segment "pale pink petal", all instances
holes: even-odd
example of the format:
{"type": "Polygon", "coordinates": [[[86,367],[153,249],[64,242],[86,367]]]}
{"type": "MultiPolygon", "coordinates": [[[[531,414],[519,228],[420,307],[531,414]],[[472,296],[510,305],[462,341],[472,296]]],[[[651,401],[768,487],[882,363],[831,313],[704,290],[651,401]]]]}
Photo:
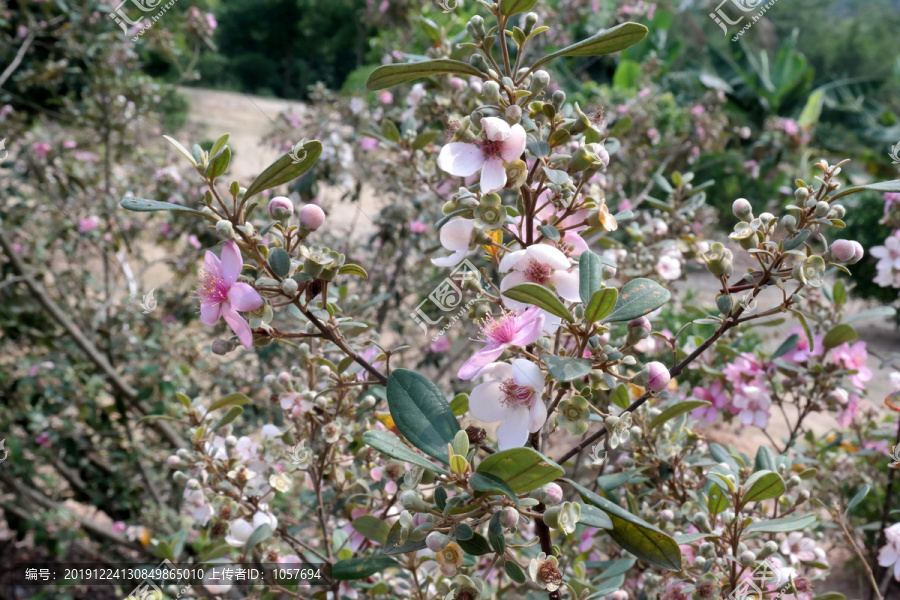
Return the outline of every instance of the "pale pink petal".
{"type": "Polygon", "coordinates": [[[507,184],[506,172],[501,159],[497,157],[491,157],[486,160],[481,172],[480,185],[482,193],[491,193],[501,189],[507,184]]]}
{"type": "Polygon", "coordinates": [[[536,398],[530,409],[530,415],[529,431],[533,433],[539,430],[543,425],[547,419],[547,408],[542,399],[540,398],[536,398]]]}
{"type": "Polygon", "coordinates": [[[464,258],[470,253],[466,250],[455,252],[451,255],[446,257],[432,258],[431,261],[435,266],[444,267],[454,267],[464,260],[464,258]]]}
{"type": "Polygon", "coordinates": [[[501,382],[497,380],[493,380],[478,385],[472,391],[469,398],[469,410],[471,415],[475,418],[487,423],[490,423],[506,419],[510,411],[509,407],[505,406],[501,401],[503,394],[500,388],[501,382]]]}
{"type": "Polygon", "coordinates": [[[398,489],[397,483],[392,480],[385,483],[385,492],[392,495],[397,493],[398,489]]]}
{"type": "Polygon", "coordinates": [[[219,259],[212,251],[207,251],[205,255],[204,266],[205,271],[219,277],[221,276],[221,264],[219,259]]]}
{"type": "Polygon", "coordinates": [[[525,359],[514,359],[511,364],[512,366],[512,376],[516,384],[530,387],[538,396],[543,392],[545,379],[543,373],[537,365],[525,359]]]}
{"type": "Polygon", "coordinates": [[[512,271],[502,278],[500,288],[501,292],[526,282],[526,276],[524,272],[520,271],[512,271]]]}
{"type": "Polygon", "coordinates": [[[229,287],[235,283],[242,270],[243,263],[239,248],[233,240],[226,242],[222,251],[221,268],[221,275],[225,283],[229,287]]]}
{"type": "Polygon", "coordinates": [[[204,324],[212,326],[216,324],[220,318],[221,314],[221,303],[201,303],[200,311],[201,315],[201,320],[204,324]]]}
{"type": "Polygon", "coordinates": [[[231,305],[238,311],[253,311],[259,309],[263,304],[263,300],[257,291],[248,284],[242,282],[238,282],[233,284],[228,293],[228,299],[231,305]]]}
{"type": "Polygon", "coordinates": [[[533,319],[524,327],[517,331],[509,345],[520,346],[525,346],[534,342],[543,335],[544,317],[539,308],[533,307],[528,311],[533,311],[533,319]]]}
{"type": "Polygon", "coordinates": [[[518,250],[506,254],[500,262],[499,267],[500,272],[506,272],[515,267],[526,255],[526,250],[518,250]]]}
{"type": "Polygon", "coordinates": [[[474,220],[459,218],[452,220],[444,225],[440,230],[439,236],[442,246],[447,249],[456,252],[468,250],[471,240],[472,234],[474,227],[474,220]]]}
{"type": "Polygon", "coordinates": [[[478,351],[463,364],[459,371],[457,376],[463,380],[470,380],[477,376],[485,366],[498,358],[502,354],[506,347],[505,345],[497,346],[489,345],[478,351]]]}
{"type": "Polygon", "coordinates": [[[523,406],[516,406],[507,415],[497,430],[497,438],[500,451],[511,448],[520,447],[526,443],[528,437],[530,420],[530,412],[528,408],[523,406]]]}
{"type": "Polygon", "coordinates": [[[488,140],[495,141],[503,141],[507,139],[510,134],[510,126],[505,120],[495,117],[486,117],[481,119],[481,124],[484,129],[485,136],[488,140]]]}
{"type": "Polygon", "coordinates": [[[245,348],[249,349],[252,344],[252,331],[247,321],[236,312],[228,303],[223,305],[222,316],[237,336],[245,348]]]}
{"type": "Polygon", "coordinates": [[[580,279],[579,270],[576,268],[569,272],[565,271],[556,271],[551,275],[550,280],[553,284],[561,297],[569,301],[579,301],[580,297],[579,292],[579,283],[580,279]]]}
{"type": "Polygon", "coordinates": [[[488,377],[488,376],[495,380],[503,381],[512,378],[512,368],[509,363],[501,362],[496,362],[485,366],[479,374],[479,376],[488,377]]]}
{"type": "Polygon", "coordinates": [[[584,251],[588,250],[588,246],[584,239],[579,234],[572,230],[570,230],[565,232],[562,238],[562,242],[565,244],[573,247],[572,255],[576,256],[580,256],[584,251]]]}
{"type": "Polygon", "coordinates": [[[563,252],[556,248],[545,244],[538,244],[529,247],[526,251],[529,257],[539,263],[547,265],[554,269],[561,270],[568,269],[571,265],[570,261],[563,252]]]}
{"type": "Polygon", "coordinates": [[[473,144],[454,142],[446,145],[442,148],[438,158],[438,166],[444,171],[452,175],[466,177],[471,175],[478,171],[484,164],[485,160],[485,156],[479,147],[473,144]]]}
{"type": "Polygon", "coordinates": [[[509,134],[502,144],[501,152],[501,156],[505,162],[511,162],[520,158],[526,147],[526,133],[520,124],[516,124],[510,128],[509,134]]]}

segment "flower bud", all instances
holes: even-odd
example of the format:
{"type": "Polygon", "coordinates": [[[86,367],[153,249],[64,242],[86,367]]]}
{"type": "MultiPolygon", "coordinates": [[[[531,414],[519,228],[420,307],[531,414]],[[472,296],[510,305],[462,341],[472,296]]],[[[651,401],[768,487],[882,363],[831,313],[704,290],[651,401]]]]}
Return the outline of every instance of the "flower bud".
{"type": "Polygon", "coordinates": [[[730,277],[733,273],[733,256],[731,251],[723,246],[721,243],[715,242],[710,247],[709,251],[701,255],[705,262],[710,273],[717,277],[720,276],[730,277]]]}
{"type": "Polygon", "coordinates": [[[484,57],[480,54],[474,54],[470,57],[469,61],[472,66],[482,72],[486,73],[489,69],[488,64],[484,57]]]}
{"type": "Polygon", "coordinates": [[[179,457],[175,455],[170,455],[167,459],[166,463],[168,467],[174,468],[178,467],[181,461],[179,457]]]}
{"type": "Polygon", "coordinates": [[[566,98],[565,92],[561,90],[556,90],[553,94],[551,98],[551,102],[558,112],[562,107],[565,102],[566,98]]]}
{"type": "Polygon", "coordinates": [[[647,388],[654,392],[659,392],[667,388],[671,378],[668,369],[661,362],[652,362],[644,366],[648,373],[647,378],[647,388]]]}
{"type": "Polygon", "coordinates": [[[813,215],[817,218],[822,218],[826,216],[830,211],[830,206],[828,202],[820,201],[816,203],[813,215]]]}
{"type": "Polygon", "coordinates": [[[604,169],[608,166],[609,160],[609,155],[605,148],[599,143],[581,145],[573,154],[568,164],[567,170],[570,174],[585,171],[591,171],[599,169],[604,169]]]}
{"type": "Polygon", "coordinates": [[[804,206],[809,198],[809,193],[808,189],[804,187],[805,188],[798,188],[795,192],[795,198],[797,202],[800,206],[804,206]]]}
{"type": "Polygon", "coordinates": [[[486,81],[482,87],[482,92],[486,103],[496,105],[500,104],[500,87],[498,83],[494,81],[486,81]]]}
{"type": "Polygon", "coordinates": [[[735,200],[732,207],[733,213],[735,216],[743,221],[749,221],[753,220],[752,206],[749,201],[743,198],[735,200]]]}
{"type": "Polygon", "coordinates": [[[288,296],[293,297],[296,293],[298,289],[298,283],[295,279],[288,278],[283,281],[281,285],[282,292],[288,296]]]}
{"type": "Polygon", "coordinates": [[[781,220],[781,224],[785,229],[786,231],[791,232],[795,230],[797,225],[797,219],[792,215],[785,215],[781,220]]]}
{"type": "Polygon", "coordinates": [[[844,218],[846,211],[845,207],[841,205],[833,205],[827,217],[831,219],[836,219],[840,220],[844,218]]]}
{"type": "Polygon", "coordinates": [[[707,533],[711,533],[712,529],[707,515],[701,512],[697,512],[693,517],[692,521],[697,528],[702,532],[707,533]]]}
{"type": "Polygon", "coordinates": [[[299,215],[300,222],[303,229],[311,230],[315,230],[323,225],[325,218],[325,213],[319,206],[312,204],[307,204],[301,208],[299,215]]]}
{"type": "Polygon", "coordinates": [[[529,35],[537,24],[539,18],[537,14],[533,12],[530,12],[525,15],[523,22],[523,31],[527,37],[529,35]]]}
{"type": "Polygon", "coordinates": [[[214,355],[222,356],[232,351],[239,345],[228,340],[220,339],[215,339],[211,345],[211,349],[214,355]]]}
{"type": "Polygon", "coordinates": [[[555,505],[562,501],[563,496],[563,492],[560,486],[554,483],[548,483],[539,489],[540,494],[538,499],[541,499],[547,505],[555,505]]]}
{"type": "Polygon", "coordinates": [[[482,41],[486,36],[484,21],[483,17],[475,14],[466,25],[466,30],[473,39],[478,42],[482,41]]]}
{"type": "Polygon", "coordinates": [[[440,532],[432,531],[426,538],[426,546],[433,552],[439,552],[445,548],[451,541],[450,537],[440,532]]]}
{"type": "Polygon", "coordinates": [[[829,252],[832,259],[836,262],[850,264],[854,264],[863,258],[864,254],[864,250],[859,242],[852,240],[836,240],[831,246],[829,252]]]}
{"type": "Polygon", "coordinates": [[[401,495],[401,504],[403,508],[412,512],[416,512],[420,513],[429,511],[429,507],[415,490],[406,490],[401,495]]]}
{"type": "Polygon", "coordinates": [[[502,512],[501,517],[501,522],[505,528],[510,528],[514,527],[518,524],[519,518],[519,513],[515,508],[511,507],[505,507],[502,512]]]}
{"type": "Polygon", "coordinates": [[[292,215],[294,211],[294,207],[293,203],[289,198],[282,196],[276,196],[269,201],[268,208],[269,215],[274,219],[282,221],[287,221],[292,215]]]}
{"type": "Polygon", "coordinates": [[[741,553],[739,557],[739,561],[741,565],[748,566],[752,565],[755,560],[755,554],[751,551],[747,550],[747,551],[741,553]]]}
{"type": "Polygon", "coordinates": [[[756,555],[756,560],[762,560],[776,553],[779,548],[777,543],[773,541],[767,541],[763,548],[758,551],[756,555]]]}
{"type": "Polygon", "coordinates": [[[519,123],[522,117],[522,110],[520,106],[513,104],[508,107],[506,111],[506,118],[509,123],[514,124],[519,123]]]}
{"type": "Polygon", "coordinates": [[[674,512],[670,509],[665,509],[660,512],[660,518],[662,521],[669,522],[673,521],[675,517],[674,512]]]}
{"type": "Polygon", "coordinates": [[[550,85],[550,77],[548,72],[544,70],[537,70],[532,75],[532,81],[529,90],[533,96],[537,96],[550,85]]]}
{"type": "Polygon", "coordinates": [[[189,478],[183,471],[175,471],[173,474],[173,479],[176,484],[182,485],[186,484],[189,478]]]}
{"type": "Polygon", "coordinates": [[[219,220],[216,224],[216,232],[222,239],[227,240],[235,240],[235,233],[233,225],[230,221],[222,219],[224,220],[219,220]]]}
{"type": "Polygon", "coordinates": [[[652,331],[652,326],[650,320],[643,316],[629,322],[627,326],[627,342],[629,345],[633,345],[640,341],[649,337],[652,331]]]}

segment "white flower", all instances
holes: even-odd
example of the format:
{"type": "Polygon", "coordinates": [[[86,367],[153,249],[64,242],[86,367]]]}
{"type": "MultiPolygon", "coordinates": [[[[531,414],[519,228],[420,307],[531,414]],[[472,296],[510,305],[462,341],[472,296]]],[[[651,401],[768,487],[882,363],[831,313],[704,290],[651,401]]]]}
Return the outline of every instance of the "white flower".
{"type": "Polygon", "coordinates": [[[814,540],[803,536],[802,532],[796,531],[789,534],[787,538],[781,543],[780,551],[793,565],[799,562],[810,562],[816,559],[814,540]]]}
{"type": "Polygon", "coordinates": [[[891,568],[895,579],[900,582],[900,523],[896,523],[884,530],[886,538],[887,544],[879,550],[878,563],[881,567],[891,568]]]}
{"type": "Polygon", "coordinates": [[[291,485],[290,479],[282,473],[276,473],[269,476],[269,483],[270,487],[279,492],[284,493],[290,489],[291,485]]]}
{"type": "MultiPolygon", "coordinates": [[[[526,249],[509,253],[500,261],[499,272],[508,273],[502,280],[500,286],[501,292],[526,282],[535,283],[546,286],[550,283],[564,300],[579,301],[579,269],[573,266],[565,254],[556,248],[542,244],[535,244],[526,249]]],[[[504,297],[504,304],[511,309],[527,309],[529,305],[504,297]]]]}
{"type": "Polygon", "coordinates": [[[269,525],[274,531],[277,527],[278,521],[274,516],[262,511],[257,511],[253,517],[253,522],[251,523],[244,519],[238,519],[231,523],[228,536],[224,539],[229,545],[239,548],[244,546],[254,531],[264,524],[269,525]]]}
{"type": "Polygon", "coordinates": [[[502,421],[496,433],[500,450],[522,446],[526,443],[529,432],[537,432],[546,420],[547,410],[541,396],[544,388],[544,376],[539,367],[530,361],[522,359],[514,359],[511,364],[505,363],[490,363],[478,374],[490,376],[490,380],[475,387],[470,396],[469,405],[472,416],[482,421],[489,423],[502,421]]]}
{"type": "Polygon", "coordinates": [[[451,267],[455,266],[464,260],[471,252],[470,247],[473,229],[474,229],[474,220],[459,218],[450,221],[441,228],[439,236],[441,243],[444,248],[454,253],[451,256],[439,258],[433,258],[432,262],[435,266],[444,267],[451,267]]]}
{"type": "Polygon", "coordinates": [[[482,139],[474,143],[452,142],[443,147],[438,158],[438,166],[444,171],[457,176],[467,177],[481,170],[480,188],[482,193],[490,193],[505,187],[507,179],[503,162],[511,162],[519,158],[526,148],[526,133],[522,126],[517,124],[510,127],[506,121],[495,117],[487,117],[480,120],[484,130],[482,139]]]}
{"type": "Polygon", "coordinates": [[[659,258],[655,268],[656,272],[666,281],[676,280],[680,277],[682,272],[680,259],[670,254],[662,254],[659,258]]]}

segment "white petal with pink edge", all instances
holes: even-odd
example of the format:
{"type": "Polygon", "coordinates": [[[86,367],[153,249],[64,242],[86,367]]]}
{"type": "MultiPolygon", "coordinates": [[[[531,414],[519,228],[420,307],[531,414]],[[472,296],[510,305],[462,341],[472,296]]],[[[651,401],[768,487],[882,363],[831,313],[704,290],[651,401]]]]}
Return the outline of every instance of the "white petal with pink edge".
{"type": "Polygon", "coordinates": [[[446,145],[442,148],[438,158],[438,166],[444,171],[452,175],[465,177],[473,174],[479,170],[483,165],[485,161],[485,156],[479,147],[473,144],[454,142],[446,145]]]}

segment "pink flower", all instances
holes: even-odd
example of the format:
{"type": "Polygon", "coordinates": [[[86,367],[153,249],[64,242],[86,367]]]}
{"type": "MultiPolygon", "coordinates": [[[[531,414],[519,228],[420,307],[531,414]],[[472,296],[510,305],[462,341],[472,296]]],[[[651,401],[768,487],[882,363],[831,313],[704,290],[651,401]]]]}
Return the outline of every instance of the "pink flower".
{"type": "Polygon", "coordinates": [[[849,376],[853,385],[861,389],[865,389],[865,383],[871,380],[873,376],[872,371],[866,366],[867,358],[866,343],[863,341],[858,341],[851,346],[847,343],[837,347],[832,351],[832,358],[834,362],[849,370],[857,370],[856,374],[849,376]]]}
{"type": "Polygon", "coordinates": [[[460,379],[469,380],[477,376],[484,367],[495,360],[510,346],[525,346],[534,342],[543,334],[544,316],[539,308],[533,306],[524,311],[508,312],[501,316],[499,320],[494,320],[493,316],[489,316],[480,323],[481,331],[486,339],[487,345],[478,351],[463,364],[458,373],[460,379]]]}
{"type": "MultiPolygon", "coordinates": [[[[501,281],[501,292],[523,283],[529,282],[543,285],[552,284],[563,299],[575,302],[579,300],[579,271],[577,267],[573,268],[568,257],[558,249],[542,244],[536,244],[525,249],[506,254],[499,264],[500,273],[507,273],[501,281]]],[[[527,308],[527,304],[504,297],[504,303],[511,309],[527,308]]]]}
{"type": "Polygon", "coordinates": [[[435,354],[441,354],[451,349],[452,345],[449,339],[443,336],[437,340],[433,341],[428,347],[429,351],[435,354]]]}
{"type": "Polygon", "coordinates": [[[704,113],[705,109],[703,105],[696,105],[698,106],[694,106],[691,110],[692,115],[698,116],[704,113]]]}
{"type": "Polygon", "coordinates": [[[239,315],[237,311],[255,311],[263,305],[263,300],[257,291],[247,284],[237,281],[242,269],[243,263],[237,244],[233,241],[227,241],[223,249],[221,260],[208,250],[205,257],[205,269],[202,275],[203,279],[196,296],[201,300],[201,321],[210,326],[214,325],[223,317],[245,347],[250,349],[252,341],[252,332],[247,321],[239,315]]]}
{"type": "Polygon", "coordinates": [[[655,145],[660,142],[661,138],[660,132],[655,128],[651,128],[647,130],[646,134],[651,143],[651,144],[655,145]]]}
{"type": "Polygon", "coordinates": [[[787,558],[791,564],[795,564],[799,562],[808,562],[813,561],[817,558],[814,551],[815,545],[814,540],[804,537],[802,532],[796,531],[789,534],[785,540],[781,543],[781,554],[787,558]]]}
{"type": "Polygon", "coordinates": [[[378,147],[379,141],[375,138],[364,136],[360,139],[360,146],[363,151],[369,151],[374,149],[378,147]]]}
{"type": "Polygon", "coordinates": [[[490,193],[505,187],[507,179],[503,162],[511,162],[519,158],[525,149],[527,135],[521,125],[517,124],[510,127],[506,121],[495,117],[485,117],[480,121],[484,130],[482,139],[475,143],[452,142],[442,147],[438,160],[438,166],[444,171],[456,176],[467,177],[481,170],[480,188],[482,193],[490,193]]]}
{"type": "Polygon", "coordinates": [[[64,140],[62,144],[63,148],[68,149],[76,148],[77,144],[74,140],[64,140]]]}
{"type": "Polygon", "coordinates": [[[205,13],[205,19],[207,24],[210,29],[215,30],[217,27],[217,21],[212,13],[205,13]]]}
{"type": "Polygon", "coordinates": [[[513,359],[512,364],[502,363],[493,363],[484,367],[480,374],[490,376],[490,380],[475,387],[471,393],[469,403],[471,416],[488,423],[501,422],[497,432],[497,439],[500,450],[523,446],[527,441],[528,433],[538,431],[547,419],[547,410],[542,397],[544,386],[544,376],[539,367],[532,362],[522,359],[513,359]]]}
{"type": "Polygon", "coordinates": [[[50,144],[46,142],[37,142],[32,145],[32,149],[37,156],[44,158],[48,156],[51,150],[50,144]]]}
{"type": "Polygon", "coordinates": [[[878,565],[888,568],[893,571],[893,575],[896,580],[900,582],[900,523],[896,523],[885,529],[886,545],[880,549],[878,557],[878,565]]]}
{"type": "Polygon", "coordinates": [[[100,220],[98,216],[92,215],[92,216],[79,220],[79,232],[84,233],[88,232],[98,227],[100,220]]]}
{"type": "Polygon", "coordinates": [[[410,229],[411,233],[415,234],[419,234],[423,233],[427,231],[427,227],[421,220],[417,220],[410,223],[410,229]]]}
{"type": "Polygon", "coordinates": [[[379,95],[379,99],[382,103],[386,104],[390,104],[393,100],[393,96],[391,92],[386,91],[382,91],[379,95]]]}
{"type": "Polygon", "coordinates": [[[838,416],[837,421],[839,426],[844,427],[848,427],[852,422],[854,417],[859,411],[859,405],[861,401],[860,397],[855,394],[848,394],[846,404],[843,410],[838,416]]]}
{"type": "Polygon", "coordinates": [[[647,387],[654,392],[659,392],[666,389],[671,379],[669,371],[661,362],[652,362],[646,365],[648,374],[647,387]]]}
{"type": "Polygon", "coordinates": [[[736,389],[732,402],[733,406],[739,410],[738,416],[743,426],[747,426],[754,425],[760,428],[765,428],[769,417],[768,409],[771,405],[771,400],[765,388],[755,385],[744,385],[736,389]]]}
{"type": "Polygon", "coordinates": [[[721,380],[716,380],[709,388],[695,387],[692,394],[699,399],[709,401],[712,405],[699,407],[692,412],[692,416],[697,419],[704,418],[710,423],[715,421],[718,415],[718,411],[729,405],[729,398],[723,388],[723,384],[721,380]]]}
{"type": "Polygon", "coordinates": [[[193,247],[196,249],[200,249],[201,248],[201,244],[199,240],[196,235],[192,234],[188,237],[188,243],[193,247]]]}
{"type": "Polygon", "coordinates": [[[116,521],[113,525],[113,531],[116,533],[121,533],[125,531],[126,527],[125,523],[121,521],[116,521]]]}

